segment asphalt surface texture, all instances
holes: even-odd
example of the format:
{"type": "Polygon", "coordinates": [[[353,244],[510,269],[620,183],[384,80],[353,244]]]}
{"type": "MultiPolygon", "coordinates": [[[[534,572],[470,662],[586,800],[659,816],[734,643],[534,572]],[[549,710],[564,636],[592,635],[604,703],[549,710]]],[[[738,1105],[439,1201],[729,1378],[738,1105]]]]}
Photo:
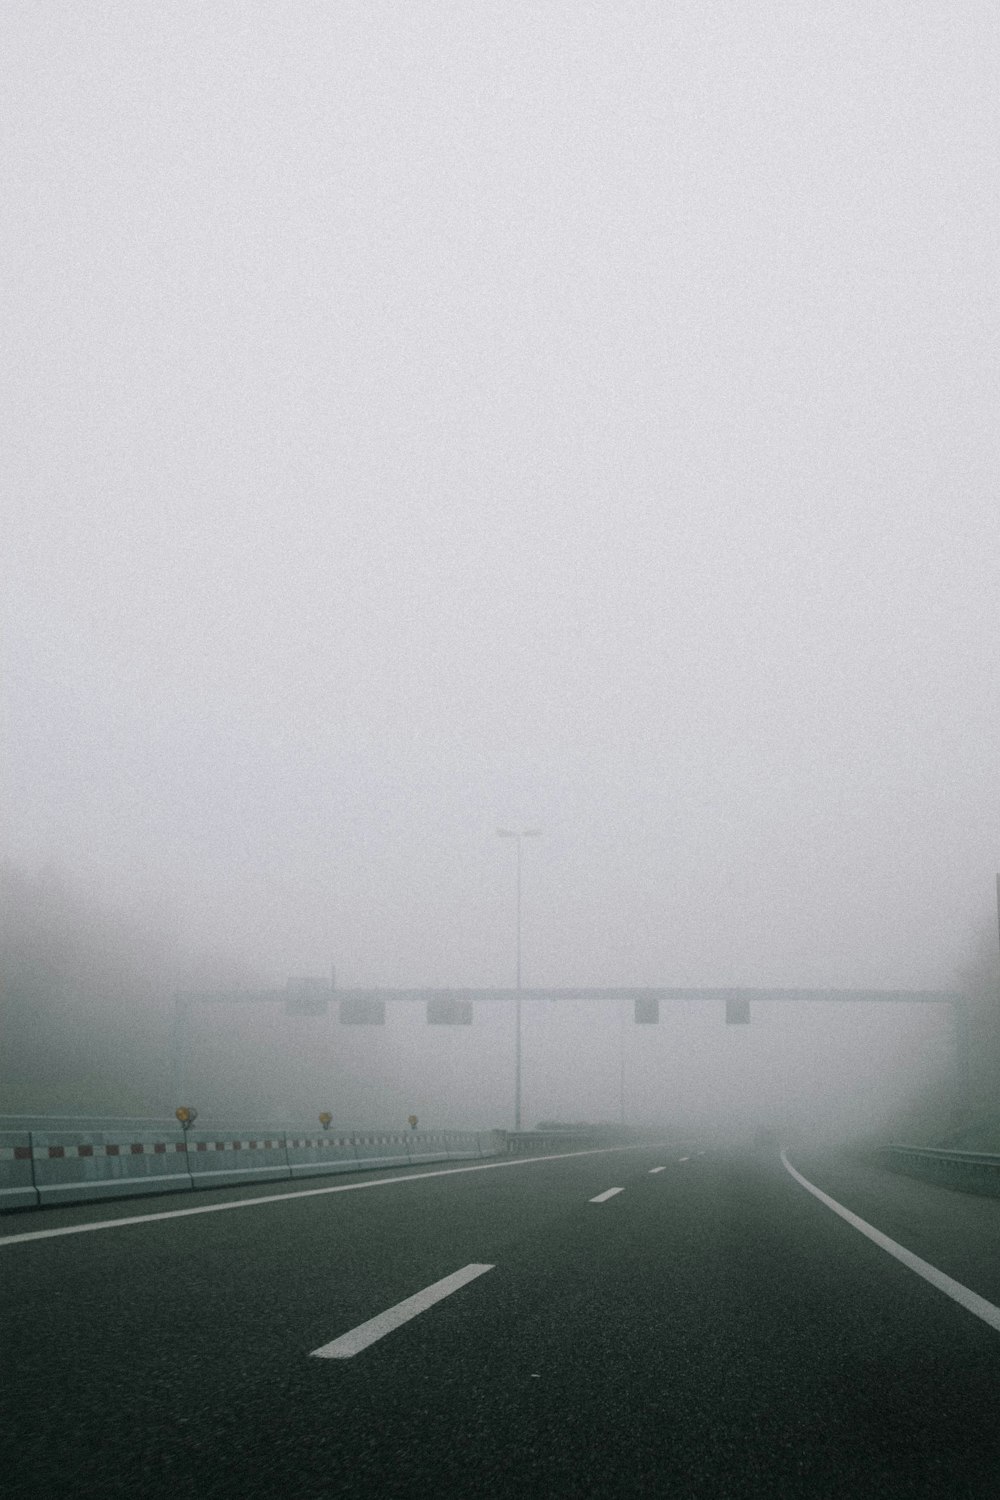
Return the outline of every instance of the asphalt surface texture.
{"type": "MultiPolygon", "coordinates": [[[[245,1497],[721,1497],[1000,1497],[1000,1333],[892,1257],[793,1181],[776,1152],[738,1154],[673,1143],[498,1165],[405,1170],[289,1185],[8,1214],[0,1220],[4,1344],[0,1401],[0,1493],[13,1497],[245,1497]],[[347,1358],[314,1353],[467,1267],[489,1266],[347,1358]],[[14,1242],[10,1237],[110,1220],[108,1229],[14,1242]]],[[[790,1152],[795,1167],[831,1197],[981,1297],[1000,1305],[1000,1203],[880,1171],[845,1154],[790,1152]]]]}

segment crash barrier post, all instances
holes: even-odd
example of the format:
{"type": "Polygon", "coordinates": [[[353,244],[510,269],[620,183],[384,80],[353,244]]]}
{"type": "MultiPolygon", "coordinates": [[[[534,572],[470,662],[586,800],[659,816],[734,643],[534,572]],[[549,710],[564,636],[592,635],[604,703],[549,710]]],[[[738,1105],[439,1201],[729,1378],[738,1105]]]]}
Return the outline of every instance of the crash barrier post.
{"type": "Polygon", "coordinates": [[[39,1200],[34,1179],[31,1132],[3,1131],[0,1135],[0,1209],[11,1209],[37,1206],[39,1200]]]}
{"type": "Polygon", "coordinates": [[[182,1191],[192,1187],[182,1132],[164,1128],[129,1126],[122,1130],[34,1130],[31,1139],[33,1168],[39,1204],[70,1203],[134,1194],[182,1191]]]}
{"type": "Polygon", "coordinates": [[[187,1130],[187,1155],[193,1187],[199,1189],[233,1185],[251,1181],[288,1180],[292,1175],[286,1151],[284,1132],[262,1129],[258,1131],[236,1130],[229,1128],[222,1130],[187,1130]]]}

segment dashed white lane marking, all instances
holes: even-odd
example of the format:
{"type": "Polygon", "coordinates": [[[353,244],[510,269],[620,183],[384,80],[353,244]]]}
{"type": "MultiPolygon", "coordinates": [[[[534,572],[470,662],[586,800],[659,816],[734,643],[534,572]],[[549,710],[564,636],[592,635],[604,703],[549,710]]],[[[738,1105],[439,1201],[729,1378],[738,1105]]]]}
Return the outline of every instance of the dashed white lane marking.
{"type": "Polygon", "coordinates": [[[363,1182],[338,1183],[332,1186],[272,1194],[235,1201],[85,1223],[46,1230],[32,1231],[0,1237],[0,1248],[21,1243],[199,1215],[236,1210],[336,1193],[384,1187],[450,1175],[531,1165],[539,1163],[592,1155],[644,1149],[641,1145],[620,1147],[596,1148],[509,1160],[494,1161],[468,1166],[413,1173],[400,1177],[379,1178],[363,1182]]]}
{"type": "Polygon", "coordinates": [[[665,1166],[658,1166],[650,1169],[650,1175],[656,1174],[665,1171],[665,1166]]]}
{"type": "Polygon", "coordinates": [[[686,1162],[690,1160],[690,1156],[683,1156],[677,1159],[680,1162],[686,1162]]]}
{"type": "Polygon", "coordinates": [[[311,1352],[312,1357],[341,1359],[352,1357],[495,1266],[488,1264],[472,1263],[433,1284],[365,1322],[347,1333],[311,1352]]]}
{"type": "Polygon", "coordinates": [[[786,1152],[782,1150],[781,1159],[786,1169],[795,1180],[820,1201],[861,1233],[904,1265],[1000,1333],[1000,1309],[911,1252],[878,1230],[829,1196],[801,1175],[789,1162],[786,1152]]]}
{"type": "Polygon", "coordinates": [[[621,1187],[614,1187],[588,1200],[592,1203],[602,1203],[625,1190],[621,1187]]]}

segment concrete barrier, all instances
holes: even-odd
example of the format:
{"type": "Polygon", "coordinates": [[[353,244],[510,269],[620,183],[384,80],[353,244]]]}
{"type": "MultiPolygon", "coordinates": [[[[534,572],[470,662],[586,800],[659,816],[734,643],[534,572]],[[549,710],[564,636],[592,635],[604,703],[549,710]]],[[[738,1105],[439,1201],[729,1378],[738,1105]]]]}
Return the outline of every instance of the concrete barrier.
{"type": "Polygon", "coordinates": [[[632,1143],[635,1139],[634,1135],[614,1128],[595,1127],[590,1129],[570,1130],[538,1130],[515,1132],[492,1132],[498,1140],[497,1150],[505,1154],[520,1155],[540,1153],[547,1154],[568,1151],[607,1148],[632,1143]]]}
{"type": "Polygon", "coordinates": [[[406,1134],[366,1133],[353,1136],[357,1165],[360,1169],[408,1165],[411,1159],[408,1140],[406,1134]]]}
{"type": "Polygon", "coordinates": [[[183,1131],[157,1121],[38,1121],[40,1128],[22,1129],[20,1117],[8,1117],[0,1134],[0,1210],[145,1194],[231,1186],[245,1182],[277,1180],[499,1155],[512,1148],[506,1132],[385,1132],[298,1134],[272,1129],[223,1128],[183,1131]]]}
{"type": "Polygon", "coordinates": [[[32,1158],[39,1204],[85,1201],[132,1194],[183,1191],[192,1187],[182,1133],[132,1127],[125,1131],[91,1131],[37,1130],[32,1132],[32,1158]]]}
{"type": "Polygon", "coordinates": [[[560,1137],[554,1137],[551,1133],[535,1131],[505,1132],[503,1147],[505,1154],[518,1155],[545,1153],[558,1148],[562,1145],[571,1150],[589,1145],[590,1141],[577,1134],[560,1137]]]}
{"type": "Polygon", "coordinates": [[[478,1158],[481,1154],[478,1132],[449,1132],[446,1141],[449,1159],[461,1159],[478,1158]]]}
{"type": "Polygon", "coordinates": [[[446,1133],[420,1132],[410,1132],[407,1138],[408,1159],[412,1164],[448,1161],[448,1142],[446,1133]]]}
{"type": "Polygon", "coordinates": [[[39,1200],[34,1181],[31,1134],[27,1131],[2,1131],[0,1135],[0,1210],[37,1206],[39,1200]]]}
{"type": "Polygon", "coordinates": [[[286,1180],[292,1176],[286,1151],[286,1139],[283,1133],[262,1131],[256,1135],[248,1132],[193,1130],[188,1131],[187,1156],[193,1188],[206,1188],[233,1185],[248,1181],[286,1180]]]}
{"type": "Polygon", "coordinates": [[[354,1171],[358,1169],[356,1151],[353,1136],[335,1135],[289,1135],[285,1138],[291,1176],[306,1176],[337,1172],[354,1171]]]}

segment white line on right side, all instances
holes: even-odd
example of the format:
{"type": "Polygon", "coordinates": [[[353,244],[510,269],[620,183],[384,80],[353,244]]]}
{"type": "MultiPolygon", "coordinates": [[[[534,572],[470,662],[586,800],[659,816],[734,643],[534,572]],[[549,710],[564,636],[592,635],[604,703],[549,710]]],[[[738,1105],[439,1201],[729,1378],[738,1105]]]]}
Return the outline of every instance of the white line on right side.
{"type": "Polygon", "coordinates": [[[621,1187],[614,1187],[588,1200],[592,1203],[602,1203],[625,1190],[621,1187]]]}
{"type": "Polygon", "coordinates": [[[926,1281],[982,1320],[996,1331],[1000,1332],[1000,1308],[983,1298],[911,1252],[837,1202],[805,1178],[792,1165],[783,1149],[781,1159],[787,1171],[805,1189],[849,1224],[926,1281]]]}

